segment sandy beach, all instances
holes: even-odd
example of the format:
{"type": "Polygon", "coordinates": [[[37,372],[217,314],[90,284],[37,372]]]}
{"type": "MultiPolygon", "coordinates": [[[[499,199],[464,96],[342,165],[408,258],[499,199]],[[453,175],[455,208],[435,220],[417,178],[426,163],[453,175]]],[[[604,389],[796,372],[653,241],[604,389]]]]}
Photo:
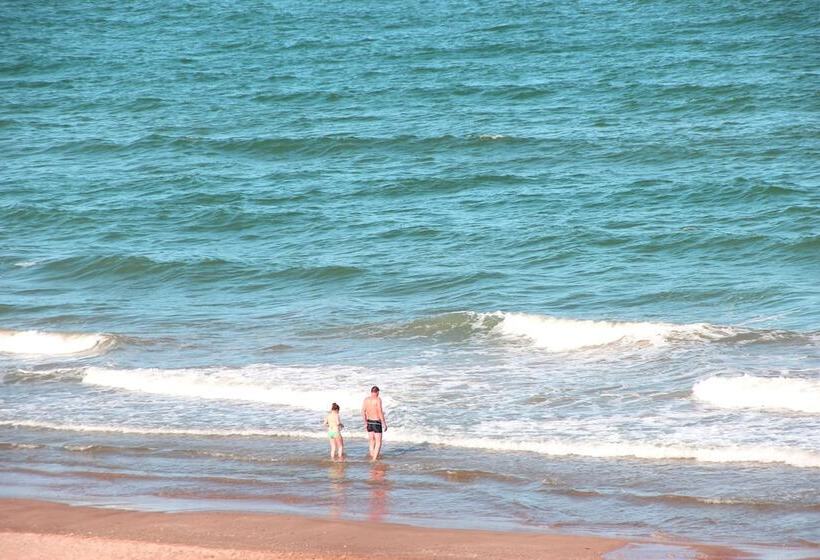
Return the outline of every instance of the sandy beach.
{"type": "MultiPolygon", "coordinates": [[[[617,554],[629,543],[620,540],[582,536],[421,528],[403,525],[309,518],[285,515],[210,512],[202,513],[153,513],[104,508],[78,507],[40,501],[0,499],[0,546],[7,560],[62,559],[212,559],[217,560],[241,558],[255,560],[294,559],[420,559],[437,558],[462,559],[595,559],[612,552],[615,558],[632,557],[617,554]]],[[[691,558],[732,558],[731,551],[707,547],[691,547],[691,558]]]]}

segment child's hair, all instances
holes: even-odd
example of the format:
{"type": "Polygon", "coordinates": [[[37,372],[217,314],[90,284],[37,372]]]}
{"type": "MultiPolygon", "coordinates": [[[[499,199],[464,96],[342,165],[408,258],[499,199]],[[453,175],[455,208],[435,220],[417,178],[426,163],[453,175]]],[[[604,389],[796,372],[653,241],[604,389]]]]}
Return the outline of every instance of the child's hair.
{"type": "Polygon", "coordinates": [[[334,402],[331,407],[331,411],[339,411],[340,409],[339,405],[338,404],[334,402]]]}

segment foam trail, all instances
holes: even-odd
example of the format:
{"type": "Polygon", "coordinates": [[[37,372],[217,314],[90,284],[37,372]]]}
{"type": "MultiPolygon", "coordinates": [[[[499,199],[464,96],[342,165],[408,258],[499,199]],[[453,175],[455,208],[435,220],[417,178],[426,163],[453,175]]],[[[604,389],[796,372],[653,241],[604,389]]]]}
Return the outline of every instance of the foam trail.
{"type": "MultiPolygon", "coordinates": [[[[550,351],[560,352],[624,342],[656,346],[663,346],[673,337],[704,339],[710,336],[715,327],[705,324],[691,324],[679,325],[666,323],[603,321],[564,319],[535,314],[499,312],[493,315],[501,319],[491,330],[502,337],[529,340],[534,346],[550,351]]],[[[479,314],[479,319],[484,320],[483,314],[479,314]]]]}
{"type": "Polygon", "coordinates": [[[0,330],[0,353],[32,355],[66,355],[88,353],[99,353],[111,347],[115,340],[113,336],[99,333],[92,334],[78,333],[43,332],[34,330],[24,331],[0,330]]]}
{"type": "MultiPolygon", "coordinates": [[[[387,442],[439,445],[443,446],[503,452],[528,452],[551,456],[580,456],[584,457],[662,460],[688,460],[713,463],[747,463],[784,464],[801,468],[820,468],[820,453],[794,448],[766,446],[718,446],[700,447],[679,444],[669,445],[652,442],[628,442],[618,443],[594,441],[517,441],[506,439],[474,438],[458,438],[434,435],[420,435],[416,432],[399,428],[389,428],[387,442]]],[[[165,428],[70,424],[20,420],[16,421],[0,421],[0,426],[68,431],[149,435],[184,435],[208,437],[271,437],[325,439],[326,435],[320,432],[254,429],[231,429],[165,428]]],[[[365,437],[363,432],[346,430],[344,436],[348,439],[361,439],[365,437]]]]}
{"type": "MultiPolygon", "coordinates": [[[[218,368],[166,370],[162,369],[135,369],[123,370],[93,367],[87,368],[83,377],[83,383],[146,393],[192,398],[227,400],[239,400],[275,404],[317,411],[328,411],[332,402],[338,402],[344,411],[358,411],[364,395],[363,391],[347,390],[298,389],[276,384],[263,378],[266,368],[258,366],[231,370],[218,368]]],[[[267,371],[282,374],[284,370],[290,371],[296,368],[271,368],[267,371]]],[[[303,376],[311,371],[306,368],[294,372],[303,376]]]]}
{"type": "Polygon", "coordinates": [[[166,427],[145,427],[118,425],[77,424],[65,424],[50,422],[20,420],[18,421],[0,421],[0,426],[7,427],[19,427],[48,430],[95,433],[111,433],[131,435],[155,435],[159,436],[174,435],[183,435],[209,437],[272,437],[295,438],[327,439],[327,435],[323,432],[253,429],[178,428],[166,427]]]}
{"type": "Polygon", "coordinates": [[[752,408],[767,410],[777,410],[816,414],[820,414],[820,380],[782,377],[767,378],[747,375],[736,377],[713,377],[697,382],[693,387],[692,394],[697,399],[715,406],[729,409],[752,408]]]}

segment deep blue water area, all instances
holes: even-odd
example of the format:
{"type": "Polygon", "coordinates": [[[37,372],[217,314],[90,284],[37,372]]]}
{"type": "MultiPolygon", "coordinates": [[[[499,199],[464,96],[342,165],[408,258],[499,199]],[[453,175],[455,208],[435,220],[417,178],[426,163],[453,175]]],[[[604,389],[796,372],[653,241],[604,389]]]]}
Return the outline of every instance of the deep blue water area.
{"type": "Polygon", "coordinates": [[[243,324],[269,314],[305,313],[301,320],[322,322],[415,316],[450,310],[514,310],[596,318],[729,322],[764,320],[771,326],[817,329],[818,225],[817,16],[810,3],[578,3],[334,3],[309,7],[287,2],[169,2],[40,4],[10,2],[2,14],[3,61],[0,67],[3,243],[4,323],[35,326],[68,309],[76,324],[111,330],[128,323],[203,315],[196,302],[208,301],[207,317],[243,324]]]}

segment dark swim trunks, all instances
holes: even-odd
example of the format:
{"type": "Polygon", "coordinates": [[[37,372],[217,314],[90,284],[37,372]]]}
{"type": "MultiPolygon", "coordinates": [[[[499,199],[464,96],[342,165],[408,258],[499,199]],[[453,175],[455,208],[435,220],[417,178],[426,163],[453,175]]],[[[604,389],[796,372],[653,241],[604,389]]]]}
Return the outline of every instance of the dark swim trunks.
{"type": "Polygon", "coordinates": [[[371,420],[369,419],[366,421],[367,425],[367,432],[382,433],[382,424],[380,420],[371,420]]]}

